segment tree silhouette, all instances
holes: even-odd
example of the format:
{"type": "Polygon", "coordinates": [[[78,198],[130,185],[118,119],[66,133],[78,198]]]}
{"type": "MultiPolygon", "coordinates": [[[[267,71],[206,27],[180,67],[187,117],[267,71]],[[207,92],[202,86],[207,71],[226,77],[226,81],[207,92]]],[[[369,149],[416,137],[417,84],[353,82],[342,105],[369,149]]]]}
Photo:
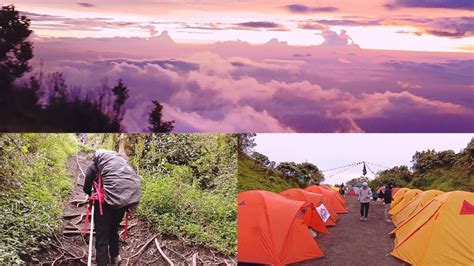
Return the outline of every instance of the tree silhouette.
{"type": "Polygon", "coordinates": [[[2,6],[0,13],[0,89],[5,88],[9,88],[14,80],[24,75],[24,73],[30,71],[30,66],[28,62],[33,56],[33,44],[27,40],[32,31],[29,28],[31,21],[24,16],[20,16],[13,5],[9,5],[7,6],[2,6]]]}
{"type": "Polygon", "coordinates": [[[148,128],[153,132],[158,133],[168,133],[172,131],[173,130],[175,121],[162,121],[162,113],[163,107],[158,101],[154,100],[155,101],[152,101],[154,106],[149,114],[149,117],[148,122],[152,125],[148,128]]]}
{"type": "Polygon", "coordinates": [[[129,97],[128,92],[129,91],[127,87],[120,78],[117,85],[112,89],[112,90],[116,98],[113,107],[113,109],[115,113],[115,121],[120,121],[123,116],[122,107],[125,102],[128,98],[129,97]]]}

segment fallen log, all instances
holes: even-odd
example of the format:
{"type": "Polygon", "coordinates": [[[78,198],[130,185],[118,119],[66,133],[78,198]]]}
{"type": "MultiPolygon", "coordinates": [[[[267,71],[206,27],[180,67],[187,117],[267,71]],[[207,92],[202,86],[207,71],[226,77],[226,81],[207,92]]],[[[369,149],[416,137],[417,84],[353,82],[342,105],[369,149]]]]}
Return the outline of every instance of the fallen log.
{"type": "Polygon", "coordinates": [[[64,214],[63,217],[65,219],[73,218],[78,216],[85,215],[85,213],[74,213],[70,214],[64,214]]]}
{"type": "Polygon", "coordinates": [[[63,231],[77,231],[78,229],[78,228],[71,226],[64,226],[63,229],[63,231]]]}
{"type": "MultiPolygon", "coordinates": [[[[64,230],[63,233],[63,235],[81,235],[82,233],[82,231],[72,230],[64,230]]],[[[87,231],[86,234],[88,234],[91,232],[87,231]]],[[[94,234],[95,236],[95,231],[94,234]]]]}

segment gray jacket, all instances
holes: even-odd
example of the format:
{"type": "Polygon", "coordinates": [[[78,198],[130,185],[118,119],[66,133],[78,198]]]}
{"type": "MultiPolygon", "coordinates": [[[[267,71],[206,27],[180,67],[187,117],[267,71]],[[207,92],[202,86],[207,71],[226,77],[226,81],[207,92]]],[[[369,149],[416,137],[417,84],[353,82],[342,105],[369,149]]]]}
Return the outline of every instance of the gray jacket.
{"type": "Polygon", "coordinates": [[[366,203],[370,202],[370,201],[372,197],[372,192],[369,186],[365,190],[362,186],[359,191],[358,201],[360,201],[362,203],[366,203]]]}

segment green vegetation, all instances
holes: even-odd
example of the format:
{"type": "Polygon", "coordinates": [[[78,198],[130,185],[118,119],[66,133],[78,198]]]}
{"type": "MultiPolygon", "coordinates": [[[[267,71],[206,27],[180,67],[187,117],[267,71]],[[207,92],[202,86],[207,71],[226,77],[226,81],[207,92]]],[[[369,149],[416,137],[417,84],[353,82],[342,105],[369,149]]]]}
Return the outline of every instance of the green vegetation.
{"type": "Polygon", "coordinates": [[[127,135],[125,139],[125,149],[130,156],[131,163],[143,178],[142,183],[143,195],[138,208],[138,214],[144,219],[148,221],[162,232],[179,237],[192,243],[214,248],[225,254],[236,255],[237,243],[236,173],[237,141],[234,135],[212,134],[181,134],[177,135],[165,134],[158,135],[127,135]]]}
{"type": "Polygon", "coordinates": [[[257,189],[278,192],[295,187],[305,187],[312,184],[318,184],[324,180],[324,176],[317,166],[311,163],[305,162],[306,163],[285,162],[277,163],[271,160],[265,155],[252,150],[256,146],[255,141],[256,133],[243,133],[238,135],[238,154],[239,158],[238,167],[238,192],[257,189]]]}
{"type": "Polygon", "coordinates": [[[65,134],[0,134],[0,208],[3,213],[0,223],[0,264],[19,264],[41,248],[47,246],[54,232],[58,230],[60,226],[59,222],[62,214],[62,199],[67,196],[73,185],[66,171],[67,158],[75,152],[74,136],[65,134]]]}
{"type": "Polygon", "coordinates": [[[273,169],[262,166],[261,164],[247,155],[241,154],[238,161],[238,191],[241,192],[249,190],[264,190],[276,192],[280,192],[287,189],[296,187],[300,186],[296,182],[285,180],[284,176],[279,172],[273,169]]]}
{"type": "Polygon", "coordinates": [[[466,148],[457,154],[451,150],[436,152],[438,151],[430,150],[420,152],[416,152],[412,159],[413,164],[411,170],[406,166],[399,166],[383,171],[379,172],[377,177],[370,182],[370,186],[375,187],[391,183],[398,187],[405,187],[416,188],[424,190],[431,189],[435,189],[445,191],[461,190],[470,191],[474,191],[474,139],[471,139],[466,148]]]}

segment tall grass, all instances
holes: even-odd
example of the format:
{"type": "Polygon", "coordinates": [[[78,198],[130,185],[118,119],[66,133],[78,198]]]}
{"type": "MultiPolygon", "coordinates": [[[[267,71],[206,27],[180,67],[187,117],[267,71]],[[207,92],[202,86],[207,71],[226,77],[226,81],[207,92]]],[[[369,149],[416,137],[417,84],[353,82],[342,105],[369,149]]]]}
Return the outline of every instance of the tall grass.
{"type": "Polygon", "coordinates": [[[67,196],[73,185],[67,173],[66,166],[68,157],[75,151],[73,135],[65,134],[0,134],[0,208],[3,213],[0,223],[0,264],[19,264],[28,259],[42,247],[47,246],[54,232],[59,229],[62,210],[62,199],[67,196]]]}

